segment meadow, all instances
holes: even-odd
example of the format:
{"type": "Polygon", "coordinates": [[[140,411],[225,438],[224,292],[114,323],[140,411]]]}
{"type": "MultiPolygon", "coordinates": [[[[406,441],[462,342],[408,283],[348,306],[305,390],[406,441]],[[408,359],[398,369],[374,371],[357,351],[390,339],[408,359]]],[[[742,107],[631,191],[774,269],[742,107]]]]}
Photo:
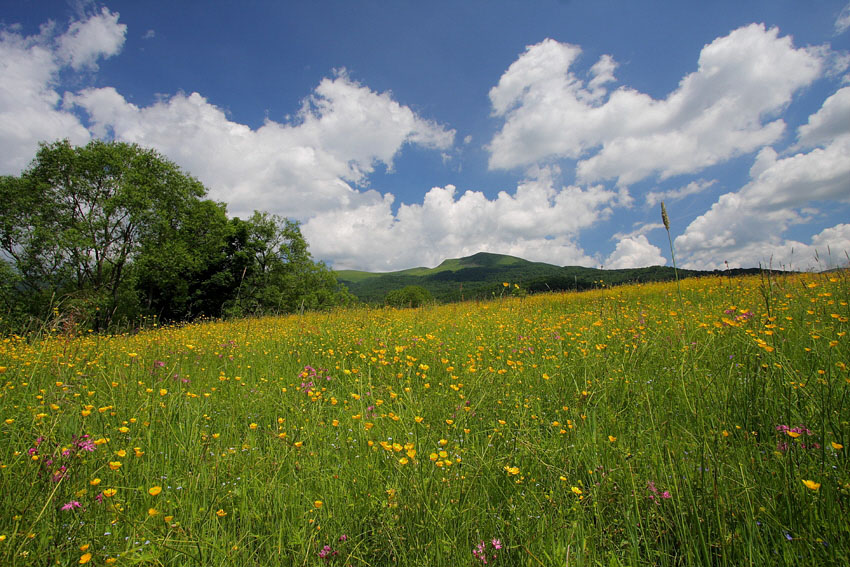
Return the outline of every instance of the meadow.
{"type": "Polygon", "coordinates": [[[0,565],[436,565],[850,565],[850,464],[847,456],[850,433],[849,272],[821,274],[689,279],[677,284],[649,284],[523,297],[503,298],[405,310],[367,308],[161,327],[150,320],[136,333],[106,337],[61,322],[38,337],[3,337],[0,350],[0,565]]]}

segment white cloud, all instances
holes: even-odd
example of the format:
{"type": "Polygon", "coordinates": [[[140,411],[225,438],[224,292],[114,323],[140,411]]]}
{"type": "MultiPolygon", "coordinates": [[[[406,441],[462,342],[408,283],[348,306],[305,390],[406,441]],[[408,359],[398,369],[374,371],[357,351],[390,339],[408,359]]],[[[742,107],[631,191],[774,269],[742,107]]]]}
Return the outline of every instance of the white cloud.
{"type": "Polygon", "coordinates": [[[28,164],[36,153],[39,141],[50,141],[66,137],[76,144],[85,144],[91,137],[76,116],[61,107],[61,96],[54,87],[61,65],[51,46],[51,29],[48,25],[39,36],[24,37],[15,30],[0,30],[0,173],[18,175],[28,164]]]}
{"type": "Polygon", "coordinates": [[[481,192],[467,191],[458,196],[455,186],[434,187],[425,196],[421,204],[402,205],[394,216],[391,209],[392,197],[387,195],[379,202],[368,203],[356,208],[318,213],[302,227],[315,256],[332,261],[335,266],[384,271],[410,267],[410,258],[416,258],[418,263],[434,266],[446,258],[467,256],[483,250],[565,265],[593,265],[599,262],[584,253],[574,241],[581,230],[608,216],[619,194],[598,186],[582,189],[574,186],[555,188],[552,170],[537,171],[537,177],[521,182],[513,195],[502,191],[492,201],[481,192]]]}
{"type": "Polygon", "coordinates": [[[778,29],[755,24],[740,28],[706,45],[700,53],[697,71],[683,78],[677,89],[661,101],[627,87],[619,87],[603,103],[604,85],[613,80],[613,59],[606,56],[593,66],[588,86],[570,70],[580,53],[580,48],[550,40],[531,46],[513,63],[490,92],[493,114],[506,121],[489,146],[491,168],[511,168],[553,158],[578,158],[577,171],[580,181],[591,182],[615,178],[624,186],[658,173],[662,179],[679,174],[695,172],[776,141],[784,131],[785,123],[774,116],[790,102],[792,94],[823,74],[823,49],[794,48],[790,36],[780,37],[778,29]]]}
{"type": "Polygon", "coordinates": [[[606,269],[619,269],[661,265],[666,265],[666,260],[661,254],[661,250],[657,247],[649,243],[648,239],[643,235],[638,235],[633,237],[623,238],[617,244],[615,249],[605,262],[604,265],[606,269]]]}
{"type": "Polygon", "coordinates": [[[58,48],[56,53],[63,61],[69,63],[74,70],[89,69],[96,70],[98,58],[114,56],[120,52],[124,43],[127,26],[118,22],[119,14],[111,12],[105,6],[99,14],[92,15],[84,21],[73,21],[70,25],[68,31],[57,39],[58,48]]]}
{"type": "Polygon", "coordinates": [[[177,95],[142,109],[128,102],[113,88],[88,89],[67,99],[88,112],[95,135],[102,136],[112,133],[116,139],[155,148],[196,176],[209,188],[213,198],[227,201],[232,214],[244,216],[256,209],[273,211],[291,217],[306,218],[318,211],[339,207],[348,208],[380,202],[381,198],[375,191],[359,191],[353,186],[365,186],[368,176],[380,162],[391,168],[394,156],[408,143],[436,149],[448,149],[453,143],[454,131],[416,116],[410,108],[400,105],[386,93],[379,94],[353,81],[343,73],[332,79],[324,79],[304,103],[295,123],[282,124],[269,120],[256,130],[230,120],[223,111],[197,93],[177,95]]]}
{"type": "Polygon", "coordinates": [[[751,181],[737,192],[722,195],[707,212],[695,219],[675,242],[686,267],[703,268],[718,268],[727,260],[732,267],[766,264],[772,256],[774,261],[789,264],[795,261],[791,251],[796,251],[797,265],[802,254],[809,254],[815,247],[828,245],[827,238],[836,238],[833,249],[844,247],[842,224],[813,238],[811,245],[783,239],[783,233],[793,225],[811,222],[820,212],[815,208],[821,202],[850,203],[850,135],[847,124],[838,127],[829,121],[845,112],[849,89],[842,89],[826,100],[819,111],[811,116],[807,124],[800,127],[798,134],[801,146],[819,145],[809,151],[781,157],[770,147],[764,148],[758,155],[750,172],[751,181]]]}
{"type": "Polygon", "coordinates": [[[653,192],[648,192],[645,196],[646,202],[648,206],[654,206],[663,201],[671,201],[680,199],[687,196],[700,193],[716,184],[716,180],[708,180],[700,179],[691,182],[684,186],[673,190],[653,192]]]}
{"type": "Polygon", "coordinates": [[[828,142],[839,136],[850,133],[850,87],[844,87],[826,99],[819,111],[810,116],[807,123],[799,128],[799,146],[806,147],[811,147],[828,142]]]}
{"type": "Polygon", "coordinates": [[[850,26],[850,3],[848,3],[842,10],[839,14],[835,22],[835,30],[837,34],[841,34],[845,32],[850,26]]]}

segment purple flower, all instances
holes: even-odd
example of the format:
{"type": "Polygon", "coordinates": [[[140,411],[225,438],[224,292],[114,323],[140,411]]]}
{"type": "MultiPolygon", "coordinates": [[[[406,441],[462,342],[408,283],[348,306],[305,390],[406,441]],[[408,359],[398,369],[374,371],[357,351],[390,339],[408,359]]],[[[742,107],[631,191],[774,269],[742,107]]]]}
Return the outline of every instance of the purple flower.
{"type": "Polygon", "coordinates": [[[73,500],[60,507],[64,511],[68,511],[73,509],[82,507],[81,503],[77,501],[73,500]]]}
{"type": "Polygon", "coordinates": [[[331,557],[338,554],[338,552],[330,547],[330,545],[325,545],[318,553],[319,558],[324,560],[328,560],[330,556],[331,557]]]}

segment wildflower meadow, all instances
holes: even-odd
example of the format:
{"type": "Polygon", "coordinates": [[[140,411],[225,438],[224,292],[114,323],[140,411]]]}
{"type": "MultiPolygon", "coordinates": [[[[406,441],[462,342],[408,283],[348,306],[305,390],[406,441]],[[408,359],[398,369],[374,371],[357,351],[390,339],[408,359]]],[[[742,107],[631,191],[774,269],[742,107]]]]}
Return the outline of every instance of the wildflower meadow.
{"type": "Polygon", "coordinates": [[[109,336],[59,323],[37,335],[2,337],[0,351],[0,565],[314,565],[354,566],[595,565],[850,565],[850,463],[850,375],[848,271],[819,274],[767,274],[746,278],[709,277],[665,284],[606,287],[587,292],[532,295],[409,309],[363,308],[163,327],[148,319],[137,332],[109,336]]]}

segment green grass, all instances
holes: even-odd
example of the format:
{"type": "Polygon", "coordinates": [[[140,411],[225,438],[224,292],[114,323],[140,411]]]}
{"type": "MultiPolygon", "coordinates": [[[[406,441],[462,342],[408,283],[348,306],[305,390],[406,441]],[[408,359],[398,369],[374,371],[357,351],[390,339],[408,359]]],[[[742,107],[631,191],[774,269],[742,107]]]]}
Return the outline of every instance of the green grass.
{"type": "Polygon", "coordinates": [[[0,565],[71,565],[88,558],[91,565],[483,565],[473,552],[483,541],[489,565],[844,565],[850,563],[850,468],[848,462],[848,273],[799,277],[683,280],[683,309],[673,285],[655,284],[405,310],[365,309],[144,330],[131,336],[54,333],[41,339],[9,337],[0,346],[0,490],[0,565]],[[84,436],[100,444],[91,452],[74,444],[84,436]]]}

